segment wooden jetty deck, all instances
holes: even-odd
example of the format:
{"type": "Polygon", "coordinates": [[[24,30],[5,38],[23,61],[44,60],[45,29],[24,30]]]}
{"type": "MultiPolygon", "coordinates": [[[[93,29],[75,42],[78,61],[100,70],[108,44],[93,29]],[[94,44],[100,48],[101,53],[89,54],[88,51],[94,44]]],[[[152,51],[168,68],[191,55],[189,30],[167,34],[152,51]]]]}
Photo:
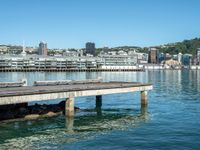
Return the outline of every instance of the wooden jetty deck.
{"type": "Polygon", "coordinates": [[[110,82],[78,83],[74,84],[61,85],[39,86],[30,86],[14,87],[0,88],[0,105],[7,105],[11,104],[24,103],[40,101],[51,100],[55,99],[64,98],[66,99],[66,103],[65,108],[66,116],[73,116],[74,114],[74,98],[76,97],[87,96],[96,96],[96,108],[100,108],[102,104],[102,95],[111,94],[123,93],[136,92],[141,92],[141,104],[143,105],[147,105],[147,93],[148,91],[153,89],[153,86],[150,84],[145,84],[129,82],[110,82]]]}

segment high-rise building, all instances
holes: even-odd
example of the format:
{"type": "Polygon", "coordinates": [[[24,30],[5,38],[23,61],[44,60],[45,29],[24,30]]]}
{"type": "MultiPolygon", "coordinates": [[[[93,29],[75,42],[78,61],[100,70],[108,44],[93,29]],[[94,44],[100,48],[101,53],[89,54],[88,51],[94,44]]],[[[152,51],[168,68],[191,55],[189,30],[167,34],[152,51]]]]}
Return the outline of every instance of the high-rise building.
{"type": "Polygon", "coordinates": [[[47,43],[43,42],[40,42],[38,50],[38,55],[48,56],[47,55],[47,50],[48,52],[47,43]]]}
{"type": "Polygon", "coordinates": [[[149,51],[149,56],[148,63],[157,64],[158,62],[158,50],[155,48],[150,48],[149,51]]]}
{"type": "Polygon", "coordinates": [[[90,54],[94,56],[95,56],[96,48],[95,47],[95,43],[89,42],[87,42],[86,45],[86,54],[90,54]]]}

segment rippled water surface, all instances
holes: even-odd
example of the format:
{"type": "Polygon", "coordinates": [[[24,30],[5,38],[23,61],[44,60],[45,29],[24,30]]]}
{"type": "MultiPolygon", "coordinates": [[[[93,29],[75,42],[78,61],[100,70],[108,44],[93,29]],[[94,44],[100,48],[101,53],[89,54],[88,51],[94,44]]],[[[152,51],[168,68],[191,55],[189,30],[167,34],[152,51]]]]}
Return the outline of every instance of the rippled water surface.
{"type": "Polygon", "coordinates": [[[0,123],[0,149],[82,149],[101,149],[99,150],[122,149],[199,149],[200,145],[200,71],[148,71],[144,72],[110,72],[94,73],[41,73],[0,73],[0,81],[16,81],[22,78],[27,78],[30,86],[35,80],[45,80],[84,79],[88,79],[102,77],[104,81],[118,81],[149,82],[153,84],[154,90],[150,92],[148,96],[149,100],[148,108],[140,108],[140,93],[135,93],[119,94],[103,96],[103,101],[102,112],[98,113],[94,111],[95,103],[95,97],[81,97],[75,99],[75,105],[83,109],[87,109],[87,111],[77,112],[75,117],[70,119],[60,116],[52,118],[30,121],[23,121],[4,123],[0,123]]]}

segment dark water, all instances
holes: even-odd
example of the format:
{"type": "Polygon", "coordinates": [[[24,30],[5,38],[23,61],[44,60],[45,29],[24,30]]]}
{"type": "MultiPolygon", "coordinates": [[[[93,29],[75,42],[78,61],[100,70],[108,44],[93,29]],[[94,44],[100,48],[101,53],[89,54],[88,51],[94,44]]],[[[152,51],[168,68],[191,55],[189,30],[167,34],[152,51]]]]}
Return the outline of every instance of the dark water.
{"type": "Polygon", "coordinates": [[[76,113],[76,118],[68,119],[63,116],[52,118],[33,121],[29,121],[5,123],[0,123],[0,149],[80,149],[93,149],[107,150],[114,149],[118,150],[125,149],[192,149],[200,149],[200,71],[146,71],[148,72],[127,73],[129,72],[95,73],[0,73],[0,81],[15,81],[22,78],[27,78],[30,86],[34,80],[77,79],[88,79],[102,77],[104,81],[117,80],[122,81],[149,82],[154,85],[154,90],[149,93],[149,104],[148,108],[140,108],[140,97],[139,93],[132,93],[111,95],[103,96],[103,102],[102,113],[96,113],[93,109],[95,105],[95,97],[84,97],[76,99],[76,106],[84,109],[88,109],[91,111],[76,113]]]}

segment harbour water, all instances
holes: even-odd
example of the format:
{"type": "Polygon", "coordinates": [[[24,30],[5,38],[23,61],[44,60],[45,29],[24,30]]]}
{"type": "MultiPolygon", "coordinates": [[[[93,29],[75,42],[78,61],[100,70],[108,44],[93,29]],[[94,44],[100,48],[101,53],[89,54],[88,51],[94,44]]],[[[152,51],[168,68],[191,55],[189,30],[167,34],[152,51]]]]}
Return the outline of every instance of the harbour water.
{"type": "MultiPolygon", "coordinates": [[[[148,108],[140,108],[140,93],[133,93],[110,95],[103,96],[103,101],[102,112],[97,114],[94,110],[95,104],[95,97],[83,97],[75,99],[75,105],[87,111],[77,112],[74,119],[68,119],[63,116],[32,121],[18,121],[14,122],[0,123],[0,149],[73,149],[71,150],[80,149],[92,149],[106,150],[115,149],[117,150],[126,149],[199,149],[200,145],[200,71],[189,71],[171,70],[165,71],[130,72],[82,72],[60,73],[30,72],[26,73],[22,72],[17,73],[13,72],[5,73],[0,73],[0,82],[7,81],[16,81],[24,78],[28,78],[28,85],[32,85],[33,81],[42,80],[62,80],[69,79],[73,80],[80,79],[94,79],[100,77],[105,81],[126,81],[152,83],[155,89],[148,94],[149,102],[148,108]]],[[[54,102],[60,101],[56,99],[54,102]]]]}

